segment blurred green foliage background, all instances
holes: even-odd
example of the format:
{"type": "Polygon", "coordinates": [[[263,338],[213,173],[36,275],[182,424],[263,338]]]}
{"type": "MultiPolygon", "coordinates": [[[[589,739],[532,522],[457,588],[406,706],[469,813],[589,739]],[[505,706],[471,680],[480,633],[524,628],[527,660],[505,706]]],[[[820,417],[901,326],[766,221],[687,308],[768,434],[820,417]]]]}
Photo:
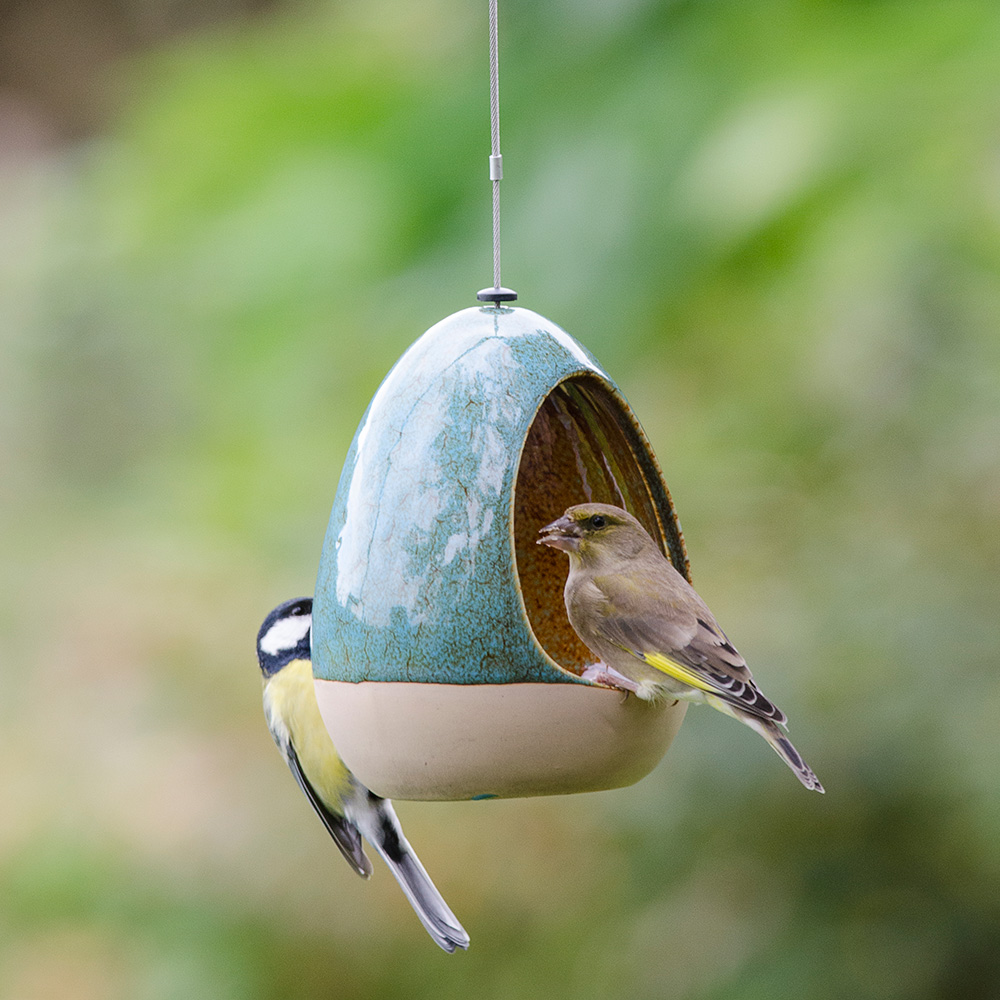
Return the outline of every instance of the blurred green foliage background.
{"type": "MultiPolygon", "coordinates": [[[[628,790],[552,800],[400,805],[407,834],[474,941],[468,954],[448,958],[433,947],[382,865],[369,885],[351,876],[277,756],[262,721],[253,639],[262,616],[281,599],[310,591],[340,466],[364,405],[410,341],[490,283],[486,2],[311,2],[259,5],[149,37],[93,74],[102,112],[82,127],[45,132],[43,109],[0,92],[0,639],[4,669],[0,714],[0,998],[378,998],[1000,998],[1000,614],[1000,8],[993,2],[587,0],[501,4],[504,282],[591,348],[627,394],[653,442],[684,523],[695,582],[768,691],[791,716],[793,737],[829,791],[809,796],[757,737],[710,711],[691,710],[672,750],[652,776],[628,790]]],[[[37,78],[71,80],[76,63],[38,57],[37,78]]]]}

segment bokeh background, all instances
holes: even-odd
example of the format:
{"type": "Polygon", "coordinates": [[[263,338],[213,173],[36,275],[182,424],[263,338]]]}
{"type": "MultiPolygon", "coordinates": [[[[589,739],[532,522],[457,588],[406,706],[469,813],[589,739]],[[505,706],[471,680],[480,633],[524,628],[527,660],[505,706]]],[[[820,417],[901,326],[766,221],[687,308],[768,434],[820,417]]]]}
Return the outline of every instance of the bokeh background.
{"type": "Polygon", "coordinates": [[[829,791],[808,795],[757,736],[707,710],[693,710],[660,768],[629,790],[547,800],[400,805],[407,834],[474,940],[470,953],[448,958],[431,944],[383,866],[368,884],[351,875],[279,760],[263,725],[253,642],[261,617],[282,598],[310,592],[339,469],[363,407],[394,360],[425,329],[490,284],[486,1],[8,0],[0,6],[0,912],[0,998],[384,998],[1000,998],[1000,587],[1000,8],[991,0],[891,3],[848,0],[504,1],[501,9],[505,284],[589,346],[625,391],[653,441],[684,524],[696,585],[790,719],[795,740],[829,791]]]}

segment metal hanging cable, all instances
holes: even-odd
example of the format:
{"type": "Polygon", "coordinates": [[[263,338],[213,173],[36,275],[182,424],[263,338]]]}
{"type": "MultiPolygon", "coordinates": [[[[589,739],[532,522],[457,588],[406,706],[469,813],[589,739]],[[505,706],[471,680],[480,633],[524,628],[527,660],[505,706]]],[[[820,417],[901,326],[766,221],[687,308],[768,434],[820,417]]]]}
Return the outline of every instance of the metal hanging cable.
{"type": "Polygon", "coordinates": [[[517,300],[517,293],[501,285],[500,241],[500,181],[503,175],[502,156],[500,152],[499,114],[498,20],[497,0],[489,0],[490,83],[491,154],[489,158],[489,175],[492,185],[493,229],[493,286],[477,292],[477,300],[492,303],[499,309],[501,303],[517,300]]]}

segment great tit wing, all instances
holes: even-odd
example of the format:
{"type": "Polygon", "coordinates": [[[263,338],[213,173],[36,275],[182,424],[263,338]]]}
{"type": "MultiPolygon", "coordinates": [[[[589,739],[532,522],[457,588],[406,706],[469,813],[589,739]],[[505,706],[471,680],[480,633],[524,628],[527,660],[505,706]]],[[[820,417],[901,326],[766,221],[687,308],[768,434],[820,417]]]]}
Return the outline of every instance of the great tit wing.
{"type": "Polygon", "coordinates": [[[720,698],[732,705],[759,717],[783,724],[786,720],[784,714],[759,691],[743,658],[728,639],[698,595],[689,586],[683,589],[673,580],[664,581],[655,575],[639,574],[624,582],[620,574],[596,578],[592,581],[605,600],[596,607],[594,627],[602,638],[677,680],[720,698]]]}
{"type": "Polygon", "coordinates": [[[293,746],[289,742],[284,748],[286,761],[297,782],[343,855],[356,873],[362,877],[369,878],[373,869],[369,859],[364,852],[362,838],[356,826],[343,816],[338,816],[326,806],[309,781],[303,769],[293,746]]]}

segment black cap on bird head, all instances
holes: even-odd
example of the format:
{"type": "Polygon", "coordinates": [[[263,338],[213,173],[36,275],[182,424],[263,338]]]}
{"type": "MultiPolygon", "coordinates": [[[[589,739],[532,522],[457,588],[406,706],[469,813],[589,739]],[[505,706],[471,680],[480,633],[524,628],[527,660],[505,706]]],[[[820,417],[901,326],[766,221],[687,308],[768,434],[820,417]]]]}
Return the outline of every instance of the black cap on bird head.
{"type": "Polygon", "coordinates": [[[269,677],[294,659],[311,659],[311,624],[313,600],[307,597],[294,599],[284,602],[268,614],[259,631],[257,639],[257,651],[260,668],[265,677],[269,677]]]}
{"type": "Polygon", "coordinates": [[[603,552],[613,553],[618,558],[636,556],[650,545],[658,551],[656,544],[636,518],[621,508],[604,503],[588,503],[569,507],[562,517],[540,529],[538,543],[562,550],[584,561],[595,559],[603,552]]]}

